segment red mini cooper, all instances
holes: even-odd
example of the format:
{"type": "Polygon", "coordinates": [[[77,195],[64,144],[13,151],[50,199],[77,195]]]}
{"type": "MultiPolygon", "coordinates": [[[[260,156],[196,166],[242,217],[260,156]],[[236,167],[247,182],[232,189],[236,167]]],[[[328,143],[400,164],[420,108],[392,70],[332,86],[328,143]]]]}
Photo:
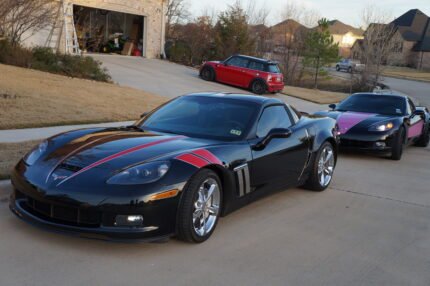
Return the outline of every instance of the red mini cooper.
{"type": "Polygon", "coordinates": [[[256,94],[263,94],[267,92],[275,93],[283,90],[284,86],[283,76],[279,68],[277,63],[272,61],[248,56],[238,55],[234,55],[223,61],[213,61],[207,62],[200,68],[200,77],[209,81],[215,81],[248,89],[249,89],[256,94]]]}

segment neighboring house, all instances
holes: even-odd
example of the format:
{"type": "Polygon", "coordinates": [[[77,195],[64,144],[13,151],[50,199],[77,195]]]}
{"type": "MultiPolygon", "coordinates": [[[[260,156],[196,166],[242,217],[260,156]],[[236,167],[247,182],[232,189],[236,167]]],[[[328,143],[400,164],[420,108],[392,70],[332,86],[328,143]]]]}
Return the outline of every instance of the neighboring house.
{"type": "MultiPolygon", "coordinates": [[[[417,9],[414,9],[407,12],[390,23],[385,25],[383,24],[373,24],[367,29],[372,29],[373,25],[385,26],[387,30],[394,31],[387,34],[392,34],[390,41],[391,50],[384,58],[384,64],[400,66],[407,66],[422,69],[430,69],[430,17],[417,9]]],[[[361,52],[364,41],[357,41],[353,48],[353,57],[356,59],[360,59],[361,52]]]]}
{"type": "Polygon", "coordinates": [[[329,33],[333,36],[334,42],[339,45],[339,53],[341,57],[347,58],[351,58],[351,49],[354,44],[357,40],[363,39],[364,31],[346,24],[338,20],[329,21],[329,33]]]}
{"type": "Polygon", "coordinates": [[[306,39],[307,33],[311,30],[294,20],[288,19],[273,26],[268,29],[270,36],[267,41],[266,45],[275,58],[278,58],[284,56],[290,52],[294,52],[302,47],[306,39]]]}
{"type": "Polygon", "coordinates": [[[167,6],[167,0],[129,0],[125,1],[113,0],[53,0],[53,8],[58,16],[55,25],[28,37],[23,45],[32,46],[48,46],[61,52],[76,52],[75,39],[78,39],[80,50],[98,52],[102,49],[114,48],[123,47],[125,39],[132,43],[131,47],[139,50],[142,56],[149,58],[156,58],[163,54],[165,31],[165,17],[167,6]]]}

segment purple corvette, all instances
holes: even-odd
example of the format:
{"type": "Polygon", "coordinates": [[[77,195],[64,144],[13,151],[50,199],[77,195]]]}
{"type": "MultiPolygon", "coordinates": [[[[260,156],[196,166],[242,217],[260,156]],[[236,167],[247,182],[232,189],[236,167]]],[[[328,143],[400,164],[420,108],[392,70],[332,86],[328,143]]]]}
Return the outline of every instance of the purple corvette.
{"type": "Polygon", "coordinates": [[[361,93],[356,93],[347,98],[338,105],[333,104],[329,106],[332,110],[317,112],[316,115],[331,117],[337,120],[341,141],[340,147],[344,149],[350,149],[381,153],[389,155],[392,160],[400,160],[402,155],[404,146],[409,145],[413,145],[421,147],[426,147],[429,143],[429,133],[430,119],[429,110],[425,107],[416,106],[410,98],[406,96],[389,94],[361,93]]]}

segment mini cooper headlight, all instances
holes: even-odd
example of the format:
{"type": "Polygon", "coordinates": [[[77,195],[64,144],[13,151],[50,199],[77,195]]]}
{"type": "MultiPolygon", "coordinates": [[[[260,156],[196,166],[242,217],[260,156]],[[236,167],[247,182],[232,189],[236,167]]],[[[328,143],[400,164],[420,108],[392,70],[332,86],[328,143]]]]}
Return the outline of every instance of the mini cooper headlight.
{"type": "Polygon", "coordinates": [[[151,183],[157,181],[163,177],[168,171],[170,167],[170,162],[152,162],[132,167],[121,172],[111,177],[107,182],[107,184],[120,185],[131,185],[146,184],[151,183]]]}
{"type": "Polygon", "coordinates": [[[385,123],[381,124],[381,123],[374,125],[369,128],[370,131],[381,131],[381,132],[390,130],[391,129],[394,127],[393,123],[389,122],[387,123],[385,123]]]}
{"type": "Polygon", "coordinates": [[[30,166],[34,164],[46,151],[48,147],[48,141],[44,141],[41,143],[29,152],[23,159],[26,164],[30,166]]]}

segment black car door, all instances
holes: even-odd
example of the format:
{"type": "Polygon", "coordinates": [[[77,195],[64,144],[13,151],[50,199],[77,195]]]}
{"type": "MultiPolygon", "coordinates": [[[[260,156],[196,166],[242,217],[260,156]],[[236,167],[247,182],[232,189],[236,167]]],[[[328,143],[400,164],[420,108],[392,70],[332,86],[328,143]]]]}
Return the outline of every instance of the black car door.
{"type": "Polygon", "coordinates": [[[308,158],[309,146],[309,138],[307,130],[296,125],[293,118],[284,105],[274,105],[265,108],[260,117],[256,131],[257,138],[249,142],[255,144],[260,141],[272,130],[276,128],[289,128],[292,132],[290,138],[277,138],[273,139],[261,150],[252,149],[252,154],[253,160],[250,165],[251,179],[251,189],[258,189],[271,188],[277,186],[290,186],[296,184],[302,172],[308,158]]]}

